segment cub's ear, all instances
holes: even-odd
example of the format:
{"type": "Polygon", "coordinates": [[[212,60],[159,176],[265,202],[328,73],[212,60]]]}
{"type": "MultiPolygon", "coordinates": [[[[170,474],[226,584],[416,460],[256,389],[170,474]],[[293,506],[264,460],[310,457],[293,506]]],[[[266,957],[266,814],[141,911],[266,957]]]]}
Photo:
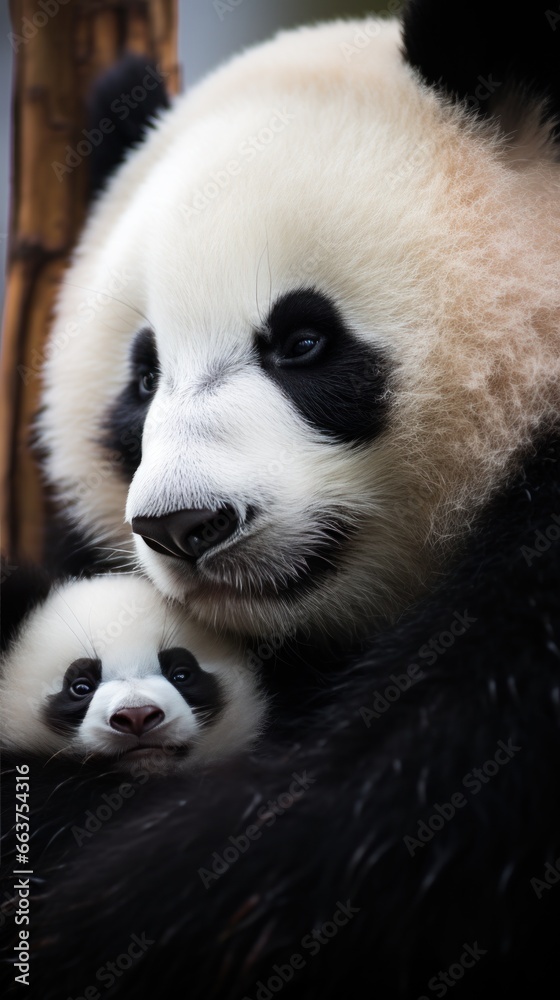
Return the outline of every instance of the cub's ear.
{"type": "Polygon", "coordinates": [[[52,585],[53,581],[49,574],[38,567],[28,565],[24,566],[14,565],[2,558],[0,573],[0,604],[1,626],[0,649],[3,652],[15,636],[25,616],[39,604],[46,600],[52,585]]]}
{"type": "Polygon", "coordinates": [[[92,195],[96,194],[125,157],[127,152],[142,140],[159,111],[168,107],[170,103],[163,79],[153,62],[145,57],[128,53],[93,83],[88,102],[88,128],[99,133],[100,141],[92,144],[93,148],[90,159],[90,187],[92,195]]]}
{"type": "MultiPolygon", "coordinates": [[[[523,95],[525,101],[545,103],[544,114],[549,119],[560,119],[560,4],[547,0],[530,0],[516,5],[509,0],[462,0],[408,0],[403,19],[404,55],[408,62],[418,69],[427,82],[455,98],[466,101],[471,109],[484,116],[494,114],[511,93],[523,95]]],[[[560,137],[560,129],[556,126],[556,138],[560,137]]]]}

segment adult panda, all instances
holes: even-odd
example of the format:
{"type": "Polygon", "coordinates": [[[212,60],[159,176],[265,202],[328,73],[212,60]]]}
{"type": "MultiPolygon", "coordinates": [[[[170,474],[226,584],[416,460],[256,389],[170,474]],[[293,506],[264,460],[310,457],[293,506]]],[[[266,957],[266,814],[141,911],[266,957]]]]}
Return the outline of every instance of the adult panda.
{"type": "Polygon", "coordinates": [[[229,64],[177,107],[122,169],[96,206],[62,298],[47,372],[42,427],[50,477],[73,504],[80,528],[125,544],[136,527],[138,559],[162,590],[187,602],[204,621],[253,634],[302,626],[336,635],[339,645],[328,665],[309,653],[262,671],[273,694],[273,724],[259,756],[216,769],[197,784],[164,778],[121,804],[78,852],[73,831],[113,788],[105,775],[67,775],[38,789],[36,846],[46,887],[36,909],[34,974],[45,999],[105,987],[117,996],[149,996],[185,985],[191,997],[267,998],[282,989],[293,996],[331,998],[365,989],[384,997],[543,993],[550,975],[558,927],[559,741],[558,216],[554,113],[559,103],[555,17],[536,4],[518,21],[506,4],[471,5],[458,31],[447,4],[410,4],[401,41],[397,24],[341,23],[288,35],[229,64]],[[73,335],[67,324],[81,303],[77,284],[98,290],[116,267],[126,268],[126,285],[73,335]],[[356,655],[339,653],[353,627],[377,632],[356,655]],[[395,624],[379,629],[440,575],[440,585],[395,624]],[[145,935],[142,954],[128,952],[132,935],[145,935]]]}
{"type": "MultiPolygon", "coordinates": [[[[182,601],[205,623],[256,636],[305,626],[315,634],[332,631],[334,606],[338,633],[395,617],[427,586],[488,498],[506,479],[539,428],[558,412],[558,325],[560,238],[552,90],[544,89],[539,58],[502,31],[498,2],[487,42],[457,36],[439,4],[411,6],[403,44],[396,21],[339,22],[287,33],[236,58],[177,103],[97,200],[61,294],[46,367],[40,430],[48,474],[82,532],[107,546],[135,546],[137,561],[166,595],[182,601]],[[441,45],[460,60],[450,84],[466,101],[454,104],[419,75],[426,59],[429,80],[440,78],[430,16],[441,22],[441,45]],[[493,113],[483,122],[472,104],[493,113]]],[[[536,48],[552,62],[556,38],[539,7],[528,17],[536,48]]]]}

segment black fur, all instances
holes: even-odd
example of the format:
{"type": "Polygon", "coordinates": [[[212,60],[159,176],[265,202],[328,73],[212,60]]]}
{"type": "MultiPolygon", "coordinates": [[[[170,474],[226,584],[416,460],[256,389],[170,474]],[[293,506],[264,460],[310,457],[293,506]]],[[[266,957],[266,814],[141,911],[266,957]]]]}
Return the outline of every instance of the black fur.
{"type": "Polygon", "coordinates": [[[101,682],[102,674],[102,661],[97,658],[82,658],[70,664],[65,674],[62,689],[55,694],[49,696],[45,708],[45,719],[52,728],[63,733],[70,734],[79,727],[85,717],[96,690],[101,682]],[[70,687],[80,678],[86,680],[91,688],[90,693],[84,696],[77,697],[70,687]]]}
{"type": "Polygon", "coordinates": [[[263,369],[280,387],[305,419],[316,428],[337,439],[351,444],[371,441],[385,428],[388,408],[388,365],[381,349],[374,350],[357,339],[346,327],[335,305],[324,295],[313,289],[302,288],[284,295],[272,307],[264,329],[256,339],[256,350],[263,369]],[[319,337],[317,349],[301,357],[293,357],[291,350],[295,339],[308,335],[319,337]]]}
{"type": "Polygon", "coordinates": [[[93,86],[88,103],[88,129],[97,129],[103,136],[102,141],[93,147],[90,164],[90,188],[93,196],[103,188],[107,180],[123,160],[127,152],[142,141],[147,130],[159,111],[169,106],[169,100],[163,79],[156,66],[148,57],[127,53],[120,61],[101,76],[93,86]]]}
{"type": "MultiPolygon", "coordinates": [[[[435,594],[357,653],[299,649],[262,664],[272,701],[272,724],[256,753],[190,777],[154,778],[140,769],[130,778],[31,759],[32,960],[29,996],[49,1000],[94,996],[148,998],[183,993],[193,1000],[268,1000],[274,995],[314,1000],[369,996],[386,1000],[423,1000],[427,997],[546,997],[556,979],[560,900],[560,668],[560,440],[542,442],[522,472],[485,512],[463,555],[435,594]]],[[[559,23],[554,30],[546,5],[470,4],[459,19],[457,6],[441,0],[411,0],[405,18],[405,47],[409,60],[432,83],[465,100],[481,114],[490,114],[504,87],[518,86],[560,108],[558,65],[559,23]]],[[[8,889],[14,885],[14,762],[3,757],[4,854],[8,889]]],[[[14,906],[5,896],[4,921],[13,932],[14,906]]],[[[6,952],[5,980],[13,983],[11,939],[6,952]]],[[[271,354],[261,345],[263,362],[275,371],[271,354]]]]}
{"type": "Polygon", "coordinates": [[[103,422],[103,436],[100,442],[113,453],[116,471],[129,481],[140,464],[142,455],[142,438],[144,424],[152,396],[142,389],[143,380],[152,375],[154,383],[153,392],[157,386],[158,360],[154,333],[148,329],[142,329],[133,340],[130,358],[130,380],[111,407],[103,422]]]}
{"type": "MultiPolygon", "coordinates": [[[[268,980],[286,996],[327,1000],[348,996],[391,998],[464,997],[545,997],[556,976],[560,886],[544,877],[560,856],[560,440],[544,442],[514,482],[488,509],[457,565],[435,595],[391,629],[372,639],[354,660],[315,661],[312,670],[280,664],[267,672],[274,698],[272,727],[256,755],[229,762],[199,777],[134,780],[132,796],[117,795],[118,778],[31,762],[34,837],[32,845],[37,897],[33,903],[32,995],[45,1000],[79,996],[95,985],[103,996],[139,998],[176,994],[179,983],[191,999],[268,1000],[268,980]],[[106,965],[126,954],[133,935],[144,936],[145,951],[116,976],[106,965]],[[414,840],[427,821],[440,829],[423,844],[414,840]],[[326,923],[321,945],[312,933],[326,923]],[[103,822],[96,810],[109,804],[103,822]]],[[[11,809],[13,773],[5,772],[4,808],[11,809]]],[[[7,844],[4,862],[12,867],[7,844]]]]}
{"type": "Polygon", "coordinates": [[[224,706],[223,696],[219,682],[212,674],[202,670],[196,658],[192,652],[180,647],[174,647],[159,651],[158,658],[162,673],[173,685],[192,709],[194,713],[200,716],[200,720],[204,726],[215,721],[223,710],[224,706]],[[176,679],[176,675],[183,675],[183,679],[176,679]]]}
{"type": "MultiPolygon", "coordinates": [[[[43,565],[48,568],[48,573],[51,578],[55,577],[61,579],[76,576],[88,575],[100,561],[100,554],[93,542],[85,537],[83,532],[71,523],[66,512],[49,510],[47,515],[47,519],[43,565]]],[[[111,560],[106,558],[107,568],[111,568],[111,560]]],[[[108,556],[107,550],[103,550],[103,555],[108,556]]]]}
{"type": "MultiPolygon", "coordinates": [[[[389,405],[389,365],[381,350],[374,350],[359,341],[346,328],[335,306],[323,295],[312,289],[300,289],[284,296],[273,306],[264,329],[256,338],[256,353],[263,370],[276,382],[308,422],[334,439],[353,444],[365,443],[375,438],[386,427],[389,405]],[[286,357],[286,347],[295,338],[306,334],[316,335],[322,339],[320,355],[295,359],[286,357]]],[[[115,470],[129,482],[141,461],[143,427],[152,397],[157,389],[159,367],[155,335],[150,329],[143,329],[136,336],[131,349],[130,379],[103,420],[102,444],[115,456],[115,470]]]]}
{"type": "Polygon", "coordinates": [[[465,4],[451,3],[447,0],[409,0],[404,15],[404,51],[409,62],[420,71],[428,82],[467,102],[471,109],[484,116],[491,114],[496,102],[511,88],[522,89],[525,94],[547,102],[547,116],[557,119],[560,115],[560,6],[545,0],[532,0],[517,4],[502,0],[490,3],[479,0],[465,4]]]}
{"type": "Polygon", "coordinates": [[[52,575],[38,567],[30,565],[18,565],[2,558],[0,579],[1,589],[1,639],[0,648],[3,653],[17,634],[24,618],[38,605],[45,601],[52,585],[52,575]]]}

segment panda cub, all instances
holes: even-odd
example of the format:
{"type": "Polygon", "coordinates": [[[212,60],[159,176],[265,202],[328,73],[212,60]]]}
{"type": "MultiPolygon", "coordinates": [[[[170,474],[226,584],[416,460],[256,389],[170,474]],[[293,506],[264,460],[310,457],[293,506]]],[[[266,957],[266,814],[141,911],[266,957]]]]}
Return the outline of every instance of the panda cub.
{"type": "Polygon", "coordinates": [[[264,717],[264,702],[242,648],[207,631],[185,618],[183,611],[165,601],[146,580],[136,575],[112,574],[52,586],[47,594],[38,593],[35,607],[27,611],[5,645],[0,680],[0,725],[3,747],[53,756],[59,754],[83,761],[94,757],[121,770],[133,771],[138,765],[164,774],[222,758],[244,748],[258,733],[264,717]]]}

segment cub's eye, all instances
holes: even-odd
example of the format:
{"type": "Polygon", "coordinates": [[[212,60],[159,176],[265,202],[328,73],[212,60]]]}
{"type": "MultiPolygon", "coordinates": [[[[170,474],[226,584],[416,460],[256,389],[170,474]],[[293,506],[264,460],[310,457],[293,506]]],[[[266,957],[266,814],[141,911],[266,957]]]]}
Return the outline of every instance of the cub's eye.
{"type": "Polygon", "coordinates": [[[92,693],[94,686],[92,682],[86,678],[80,677],[73,681],[70,687],[71,694],[78,698],[84,697],[92,693]]]}
{"type": "Polygon", "coordinates": [[[298,330],[293,333],[285,342],[278,360],[280,364],[291,365],[310,364],[318,360],[322,354],[326,343],[326,338],[322,335],[314,331],[298,330]]]}
{"type": "Polygon", "coordinates": [[[156,373],[152,371],[149,371],[140,376],[138,385],[140,398],[144,400],[150,398],[154,393],[157,387],[157,377],[156,373]]]}
{"type": "Polygon", "coordinates": [[[175,647],[162,650],[158,653],[158,658],[163,674],[171,683],[179,686],[188,683],[192,686],[192,682],[196,679],[200,669],[198,662],[193,654],[189,650],[182,647],[175,647]]]}
{"type": "Polygon", "coordinates": [[[192,672],[186,668],[179,668],[173,672],[170,679],[172,683],[180,684],[188,681],[192,677],[192,672]]]}

